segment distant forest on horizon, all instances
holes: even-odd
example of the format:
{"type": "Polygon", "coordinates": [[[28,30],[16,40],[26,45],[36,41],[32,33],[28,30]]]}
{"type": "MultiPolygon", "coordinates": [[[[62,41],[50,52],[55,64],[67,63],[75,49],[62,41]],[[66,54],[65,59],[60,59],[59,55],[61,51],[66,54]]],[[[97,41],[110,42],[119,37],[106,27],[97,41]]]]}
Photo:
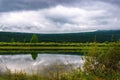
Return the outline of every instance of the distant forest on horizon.
{"type": "Polygon", "coordinates": [[[111,30],[109,31],[101,31],[89,32],[77,33],[73,33],[57,34],[42,34],[28,33],[24,33],[8,32],[0,32],[0,42],[11,42],[11,41],[13,38],[15,42],[30,42],[30,40],[33,34],[35,34],[38,38],[39,42],[95,42],[93,41],[100,42],[107,42],[116,41],[120,40],[120,30],[111,30]]]}

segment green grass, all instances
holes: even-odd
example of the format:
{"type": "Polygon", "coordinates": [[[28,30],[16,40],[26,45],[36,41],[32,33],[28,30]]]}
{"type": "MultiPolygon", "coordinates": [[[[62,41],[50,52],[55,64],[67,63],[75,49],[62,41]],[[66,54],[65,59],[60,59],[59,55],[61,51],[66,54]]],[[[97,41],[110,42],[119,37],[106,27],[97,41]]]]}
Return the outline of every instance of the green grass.
{"type": "Polygon", "coordinates": [[[1,54],[3,52],[87,52],[87,51],[92,49],[92,47],[96,46],[94,45],[98,46],[98,49],[101,50],[105,50],[109,47],[107,46],[111,46],[111,47],[115,44],[111,43],[56,43],[50,42],[44,43],[46,42],[38,43],[2,43],[1,41],[0,46],[0,50],[1,54]]]}

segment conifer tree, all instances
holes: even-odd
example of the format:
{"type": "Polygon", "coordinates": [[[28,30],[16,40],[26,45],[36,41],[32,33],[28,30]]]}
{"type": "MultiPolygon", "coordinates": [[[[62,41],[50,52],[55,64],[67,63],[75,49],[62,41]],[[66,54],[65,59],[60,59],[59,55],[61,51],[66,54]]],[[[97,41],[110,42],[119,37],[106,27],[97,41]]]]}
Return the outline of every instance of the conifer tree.
{"type": "Polygon", "coordinates": [[[38,38],[36,34],[33,34],[31,38],[30,43],[38,43],[38,38]]]}

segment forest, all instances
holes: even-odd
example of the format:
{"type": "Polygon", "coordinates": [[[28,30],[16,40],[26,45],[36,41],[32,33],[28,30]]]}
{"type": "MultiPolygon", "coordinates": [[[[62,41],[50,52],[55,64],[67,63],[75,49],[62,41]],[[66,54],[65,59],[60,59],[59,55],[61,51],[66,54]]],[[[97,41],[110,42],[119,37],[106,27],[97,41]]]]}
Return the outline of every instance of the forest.
{"type": "MultiPolygon", "coordinates": [[[[36,32],[36,36],[38,37],[38,42],[83,42],[81,43],[88,42],[95,42],[93,41],[100,42],[107,42],[118,41],[120,38],[120,30],[109,30],[107,31],[100,31],[90,32],[74,33],[66,33],[62,34],[64,33],[58,34],[37,34],[36,32]]],[[[18,42],[30,42],[31,36],[32,38],[33,33],[23,33],[7,32],[0,32],[0,42],[13,42],[11,41],[18,42]]]]}

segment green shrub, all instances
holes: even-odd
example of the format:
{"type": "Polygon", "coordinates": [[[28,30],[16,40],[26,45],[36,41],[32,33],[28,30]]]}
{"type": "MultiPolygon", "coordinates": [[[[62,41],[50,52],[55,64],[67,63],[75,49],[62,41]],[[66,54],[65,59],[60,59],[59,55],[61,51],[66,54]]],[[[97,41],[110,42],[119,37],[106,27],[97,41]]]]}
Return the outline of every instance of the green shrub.
{"type": "Polygon", "coordinates": [[[85,59],[86,61],[85,60],[84,71],[87,73],[85,74],[92,75],[93,75],[99,78],[101,78],[107,80],[116,80],[120,79],[119,74],[120,76],[120,46],[119,42],[115,43],[111,43],[109,47],[106,51],[102,50],[104,51],[100,51],[96,45],[95,45],[91,51],[90,51],[85,59]]]}

